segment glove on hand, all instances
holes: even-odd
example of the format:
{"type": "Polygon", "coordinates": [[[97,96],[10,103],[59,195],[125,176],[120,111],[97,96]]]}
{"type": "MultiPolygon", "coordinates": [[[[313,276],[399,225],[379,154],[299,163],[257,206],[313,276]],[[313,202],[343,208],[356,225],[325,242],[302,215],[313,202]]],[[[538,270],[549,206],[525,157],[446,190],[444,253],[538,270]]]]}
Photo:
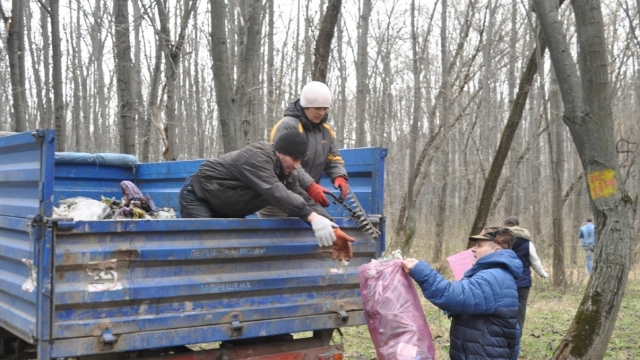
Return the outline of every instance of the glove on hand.
{"type": "Polygon", "coordinates": [[[313,181],[306,190],[307,192],[314,201],[324,207],[329,207],[329,202],[325,194],[331,192],[314,182],[313,181]]]}
{"type": "Polygon", "coordinates": [[[336,189],[340,189],[341,196],[340,196],[343,201],[346,200],[346,197],[348,193],[348,185],[347,180],[344,176],[339,176],[334,179],[334,186],[336,189]]]}
{"type": "Polygon", "coordinates": [[[355,241],[355,239],[349,236],[342,231],[338,228],[333,229],[336,239],[333,243],[332,250],[332,259],[335,260],[336,258],[342,261],[348,261],[353,257],[353,253],[352,248],[350,243],[355,241]]]}
{"type": "Polygon", "coordinates": [[[318,240],[318,244],[322,247],[331,246],[334,240],[336,240],[336,236],[334,233],[333,229],[338,227],[336,224],[322,216],[317,216],[311,223],[312,228],[318,240]]]}

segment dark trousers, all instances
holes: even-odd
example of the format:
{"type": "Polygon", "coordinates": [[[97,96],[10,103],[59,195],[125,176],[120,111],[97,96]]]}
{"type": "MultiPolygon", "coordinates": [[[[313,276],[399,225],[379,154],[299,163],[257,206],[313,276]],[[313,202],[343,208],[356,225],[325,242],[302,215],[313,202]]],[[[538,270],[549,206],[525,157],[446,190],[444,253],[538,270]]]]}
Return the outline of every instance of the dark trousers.
{"type": "Polygon", "coordinates": [[[527,303],[530,289],[530,286],[525,288],[520,288],[516,291],[518,292],[519,308],[517,320],[519,325],[521,334],[522,334],[525,320],[527,303]]]}
{"type": "Polygon", "coordinates": [[[207,201],[197,196],[192,183],[191,177],[188,177],[180,191],[179,198],[179,207],[181,218],[224,218],[228,217],[217,212],[209,205],[207,201]]]}

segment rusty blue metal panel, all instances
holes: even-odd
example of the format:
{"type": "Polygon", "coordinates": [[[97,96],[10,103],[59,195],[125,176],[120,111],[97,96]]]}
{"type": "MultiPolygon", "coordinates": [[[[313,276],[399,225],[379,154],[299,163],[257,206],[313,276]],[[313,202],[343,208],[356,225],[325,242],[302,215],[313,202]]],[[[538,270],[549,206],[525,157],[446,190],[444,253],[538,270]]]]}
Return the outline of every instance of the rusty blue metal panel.
{"type": "Polygon", "coordinates": [[[149,195],[158,206],[170,207],[178,211],[178,200],[177,196],[186,178],[196,172],[199,166],[205,160],[191,160],[189,161],[180,161],[156,163],[139,164],[136,173],[136,183],[142,192],[149,195]]]}
{"type": "MultiPolygon", "coordinates": [[[[375,257],[378,245],[343,219],[338,219],[342,228],[357,239],[354,246],[355,257],[346,267],[330,259],[330,251],[319,247],[308,225],[297,219],[186,219],[182,220],[77,222],[72,230],[69,223],[56,235],[56,254],[54,258],[54,314],[53,337],[59,339],[92,335],[99,336],[106,327],[118,336],[152,331],[218,325],[229,326],[231,314],[237,314],[243,321],[262,322],[265,336],[287,332],[265,320],[307,317],[323,314],[338,318],[339,311],[359,311],[361,307],[357,267],[375,257]]],[[[322,330],[324,323],[308,320],[300,331],[322,330]]],[[[234,338],[211,332],[206,341],[220,341],[234,338]]],[[[363,324],[351,318],[347,325],[363,324]]]]}
{"type": "Polygon", "coordinates": [[[48,313],[51,304],[41,296],[47,293],[39,276],[49,276],[46,272],[37,271],[44,265],[41,256],[51,256],[50,249],[39,249],[39,245],[47,234],[43,221],[45,216],[50,216],[51,210],[53,176],[54,172],[53,163],[55,132],[39,130],[0,138],[0,326],[29,342],[35,342],[46,330],[50,324],[47,320],[39,321],[44,312],[48,313]]]}
{"type": "MultiPolygon", "coordinates": [[[[160,331],[132,333],[119,335],[112,348],[107,348],[91,337],[60,339],[53,344],[51,357],[55,358],[66,357],[71,357],[78,353],[114,353],[135,350],[148,349],[151,344],[163,344],[163,346],[174,346],[189,343],[201,343],[209,341],[208,339],[229,337],[232,332],[230,323],[228,324],[181,328],[160,331]]],[[[309,328],[309,324],[315,324],[324,329],[340,327],[340,322],[334,314],[324,314],[322,315],[284,318],[267,321],[251,321],[241,322],[243,326],[243,332],[236,339],[244,339],[259,338],[274,333],[291,333],[302,332],[309,328]]],[[[361,324],[365,323],[363,311],[350,311],[348,323],[352,322],[361,324]]]]}

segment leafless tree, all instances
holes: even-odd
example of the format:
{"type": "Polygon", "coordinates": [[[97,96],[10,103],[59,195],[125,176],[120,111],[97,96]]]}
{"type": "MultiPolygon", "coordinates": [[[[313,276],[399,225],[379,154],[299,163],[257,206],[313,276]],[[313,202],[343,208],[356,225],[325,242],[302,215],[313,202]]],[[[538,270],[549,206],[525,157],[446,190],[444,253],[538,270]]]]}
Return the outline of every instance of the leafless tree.
{"type": "Polygon", "coordinates": [[[533,83],[534,77],[537,71],[538,63],[538,53],[543,54],[546,48],[546,44],[544,39],[541,35],[539,38],[539,46],[534,50],[530,56],[526,67],[521,76],[517,94],[510,112],[509,117],[502,133],[499,144],[484,185],[470,234],[477,234],[485,227],[487,219],[489,215],[489,210],[498,182],[501,173],[515,134],[522,118],[530,88],[533,83]]]}
{"type": "Polygon", "coordinates": [[[584,169],[597,231],[597,240],[594,269],[573,322],[553,357],[563,359],[603,358],[615,324],[626,283],[630,263],[632,234],[630,221],[633,203],[620,181],[620,174],[613,132],[607,52],[601,6],[600,1],[588,0],[571,3],[575,17],[579,49],[577,61],[572,58],[568,43],[560,23],[557,6],[545,0],[534,0],[536,14],[546,38],[559,85],[564,105],[563,119],[570,131],[584,169]]]}
{"type": "Polygon", "coordinates": [[[13,100],[13,117],[14,131],[22,132],[27,130],[25,83],[24,40],[24,2],[20,0],[12,0],[11,17],[5,15],[4,11],[0,12],[7,34],[7,52],[9,60],[11,84],[13,100]]]}
{"type": "Polygon", "coordinates": [[[257,0],[249,0],[244,9],[242,21],[244,28],[242,35],[242,46],[240,50],[237,76],[234,81],[230,67],[228,39],[226,31],[225,8],[225,0],[211,0],[211,28],[212,48],[211,53],[213,64],[214,81],[221,133],[225,153],[246,145],[244,142],[252,130],[252,120],[255,115],[254,98],[251,92],[255,91],[256,81],[255,73],[259,68],[259,61],[262,20],[262,2],[257,0]]]}
{"type": "Polygon", "coordinates": [[[180,31],[174,42],[171,37],[167,11],[167,1],[157,0],[157,9],[160,22],[160,36],[164,57],[166,90],[165,131],[168,147],[164,149],[163,158],[166,160],[176,160],[179,154],[177,149],[176,130],[177,125],[176,112],[176,83],[180,66],[181,54],[185,39],[188,24],[191,16],[197,4],[197,0],[185,0],[183,13],[180,18],[180,31]]]}
{"type": "Polygon", "coordinates": [[[367,119],[365,111],[367,106],[369,66],[368,55],[369,22],[372,9],[372,4],[371,0],[363,0],[361,15],[359,21],[358,44],[358,51],[356,68],[357,86],[355,126],[356,126],[356,147],[364,147],[367,143],[367,139],[365,131],[365,123],[367,119]]]}
{"type": "Polygon", "coordinates": [[[129,15],[128,10],[129,4],[129,0],[115,0],[114,5],[114,27],[115,41],[116,63],[118,103],[118,108],[120,151],[127,154],[135,154],[135,118],[133,110],[133,98],[131,85],[132,75],[130,70],[132,62],[130,41],[129,36],[129,15]]]}
{"type": "MultiPolygon", "coordinates": [[[[435,241],[432,256],[432,262],[437,263],[442,260],[442,247],[445,234],[445,225],[447,205],[450,165],[448,152],[444,151],[440,158],[440,171],[439,175],[440,187],[440,192],[437,204],[437,208],[434,237],[435,241]]],[[[449,62],[447,30],[448,0],[441,0],[441,11],[440,44],[441,52],[442,84],[441,88],[442,94],[440,103],[441,121],[444,123],[449,123],[450,108],[449,99],[449,91],[450,93],[448,66],[449,62]]]]}
{"type": "Polygon", "coordinates": [[[326,83],[328,67],[329,57],[331,49],[331,43],[339,16],[342,0],[329,0],[326,13],[324,15],[318,36],[316,42],[313,65],[313,75],[312,80],[326,83]]]}
{"type": "Polygon", "coordinates": [[[51,7],[49,12],[51,20],[51,24],[52,66],[52,76],[54,99],[54,121],[56,133],[56,151],[64,151],[66,138],[65,132],[66,128],[66,123],[64,117],[64,99],[62,73],[62,56],[59,20],[59,0],[50,0],[51,7]]]}

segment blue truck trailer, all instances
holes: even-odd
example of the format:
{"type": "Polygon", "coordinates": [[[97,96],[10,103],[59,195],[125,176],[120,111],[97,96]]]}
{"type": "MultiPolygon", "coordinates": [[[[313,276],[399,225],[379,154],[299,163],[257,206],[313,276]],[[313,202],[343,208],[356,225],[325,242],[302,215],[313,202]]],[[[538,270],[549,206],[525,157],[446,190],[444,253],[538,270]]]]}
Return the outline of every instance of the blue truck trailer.
{"type": "MultiPolygon", "coordinates": [[[[125,167],[101,162],[80,164],[56,163],[54,130],[36,130],[0,138],[0,357],[51,359],[58,358],[102,359],[139,358],[167,354],[171,358],[194,359],[338,359],[342,357],[341,345],[332,340],[333,331],[341,327],[365,324],[357,271],[358,266],[380,256],[385,247],[383,201],[385,148],[346,149],[341,151],[350,177],[350,186],[371,221],[382,233],[378,238],[369,237],[357,228],[358,224],[335,204],[328,209],[344,232],[355,238],[354,257],[348,265],[332,260],[330,251],[319,247],[310,226],[296,218],[266,219],[195,219],[79,221],[53,217],[52,210],[59,200],[80,196],[95,199],[121,197],[120,181],[132,181],[159,206],[177,208],[177,194],[185,178],[194,172],[203,160],[132,164],[125,167]],[[218,343],[218,348],[208,351],[191,351],[187,344],[218,343]]],[[[329,179],[322,179],[321,185],[333,190],[329,179]]]]}

